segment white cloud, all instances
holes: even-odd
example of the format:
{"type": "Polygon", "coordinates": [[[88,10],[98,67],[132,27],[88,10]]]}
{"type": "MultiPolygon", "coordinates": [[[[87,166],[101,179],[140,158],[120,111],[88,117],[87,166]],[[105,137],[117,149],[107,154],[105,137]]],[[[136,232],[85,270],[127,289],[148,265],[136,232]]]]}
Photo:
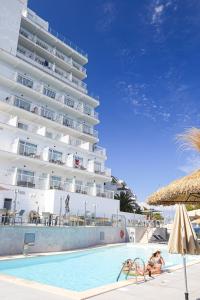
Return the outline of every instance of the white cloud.
{"type": "Polygon", "coordinates": [[[99,8],[98,6],[98,10],[100,14],[99,20],[97,22],[96,26],[97,30],[101,32],[105,32],[111,29],[111,27],[115,20],[117,15],[117,10],[114,2],[112,1],[106,1],[108,2],[104,2],[99,8]]]}

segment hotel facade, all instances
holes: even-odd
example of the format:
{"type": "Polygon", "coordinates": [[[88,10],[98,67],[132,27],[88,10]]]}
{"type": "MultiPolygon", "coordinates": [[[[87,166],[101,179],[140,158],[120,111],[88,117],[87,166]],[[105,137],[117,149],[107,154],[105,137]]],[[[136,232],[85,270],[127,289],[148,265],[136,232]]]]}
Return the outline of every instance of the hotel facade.
{"type": "Polygon", "coordinates": [[[105,183],[111,181],[111,170],[106,167],[106,150],[98,145],[99,139],[95,126],[99,123],[99,117],[96,109],[99,104],[98,98],[90,95],[84,80],[87,76],[85,65],[88,61],[87,54],[69,41],[61,37],[50,28],[48,23],[27,7],[27,0],[1,0],[2,4],[0,12],[0,140],[0,189],[0,207],[15,211],[25,210],[27,216],[31,210],[59,214],[65,211],[65,198],[69,198],[70,213],[80,215],[86,212],[100,216],[110,217],[119,212],[119,201],[115,200],[113,191],[105,190],[105,183]]]}

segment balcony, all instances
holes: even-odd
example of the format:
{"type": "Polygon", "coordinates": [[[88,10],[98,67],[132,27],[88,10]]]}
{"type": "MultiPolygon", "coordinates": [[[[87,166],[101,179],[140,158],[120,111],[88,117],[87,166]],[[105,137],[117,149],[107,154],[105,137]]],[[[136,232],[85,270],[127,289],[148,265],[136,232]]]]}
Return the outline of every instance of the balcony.
{"type": "Polygon", "coordinates": [[[73,76],[71,76],[71,80],[69,75],[69,73],[63,70],[61,72],[61,68],[57,67],[56,64],[51,63],[51,62],[21,46],[18,46],[17,51],[17,56],[22,59],[32,64],[46,72],[47,72],[62,81],[78,89],[82,92],[86,94],[87,94],[87,84],[78,79],[73,76]]]}
{"type": "Polygon", "coordinates": [[[19,186],[23,187],[34,188],[36,187],[35,183],[35,179],[34,176],[24,175],[26,174],[20,175],[22,174],[18,174],[17,177],[16,185],[19,186]]]}
{"type": "Polygon", "coordinates": [[[53,56],[64,62],[68,65],[74,70],[76,74],[80,75],[79,71],[80,72],[85,76],[81,76],[81,77],[85,77],[86,75],[86,69],[81,65],[77,62],[72,59],[72,58],[67,56],[63,53],[54,47],[50,46],[48,43],[41,39],[36,35],[34,35],[24,28],[22,26],[20,29],[20,33],[23,37],[27,39],[36,45],[40,47],[46,51],[53,56]],[[77,72],[78,70],[78,74],[77,72]]]}
{"type": "Polygon", "coordinates": [[[37,145],[32,144],[21,141],[19,143],[18,154],[24,156],[36,159],[40,159],[40,155],[37,154],[37,145]]]}
{"type": "Polygon", "coordinates": [[[65,127],[68,127],[74,130],[82,133],[88,135],[90,135],[96,138],[98,137],[98,134],[96,130],[95,131],[92,127],[86,126],[90,129],[87,128],[87,132],[85,129],[85,124],[71,119],[65,115],[59,114],[52,110],[46,108],[42,106],[37,105],[18,97],[12,96],[10,97],[6,97],[5,99],[1,99],[1,101],[19,108],[32,113],[36,115],[57,123],[65,127]]]}

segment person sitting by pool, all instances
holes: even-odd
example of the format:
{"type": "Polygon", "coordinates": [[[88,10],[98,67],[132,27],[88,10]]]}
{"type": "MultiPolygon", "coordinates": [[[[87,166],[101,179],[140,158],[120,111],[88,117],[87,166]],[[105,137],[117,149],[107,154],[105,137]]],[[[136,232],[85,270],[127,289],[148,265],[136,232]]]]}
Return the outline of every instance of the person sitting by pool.
{"type": "Polygon", "coordinates": [[[130,259],[129,259],[125,261],[123,268],[123,272],[126,274],[134,276],[144,276],[144,271],[145,271],[143,267],[139,265],[139,263],[130,259]]]}
{"type": "Polygon", "coordinates": [[[159,251],[154,252],[149,260],[147,265],[146,270],[148,273],[151,278],[152,273],[153,274],[160,274],[162,272],[162,268],[165,264],[163,257],[161,255],[161,251],[157,250],[159,251]]]}

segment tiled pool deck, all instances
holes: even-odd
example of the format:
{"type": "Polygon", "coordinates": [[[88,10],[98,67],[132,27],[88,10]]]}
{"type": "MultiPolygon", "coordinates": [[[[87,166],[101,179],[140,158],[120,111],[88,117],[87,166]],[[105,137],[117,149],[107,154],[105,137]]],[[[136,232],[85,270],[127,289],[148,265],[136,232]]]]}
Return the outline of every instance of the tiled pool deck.
{"type": "MultiPolygon", "coordinates": [[[[180,300],[184,299],[184,284],[183,269],[179,269],[170,273],[166,273],[159,276],[144,283],[137,284],[133,284],[128,286],[119,288],[102,294],[94,297],[90,297],[90,299],[99,300],[130,300],[134,299],[151,300],[165,300],[173,298],[173,299],[180,300]]],[[[34,285],[34,283],[22,284],[16,281],[5,279],[0,278],[0,292],[2,300],[37,300],[41,299],[56,300],[61,300],[88,299],[86,295],[82,295],[81,298],[75,295],[75,294],[70,297],[49,288],[41,289],[34,285]]],[[[200,263],[197,263],[188,267],[188,282],[190,294],[190,300],[200,300],[200,285],[199,281],[200,275],[200,263]]]]}

